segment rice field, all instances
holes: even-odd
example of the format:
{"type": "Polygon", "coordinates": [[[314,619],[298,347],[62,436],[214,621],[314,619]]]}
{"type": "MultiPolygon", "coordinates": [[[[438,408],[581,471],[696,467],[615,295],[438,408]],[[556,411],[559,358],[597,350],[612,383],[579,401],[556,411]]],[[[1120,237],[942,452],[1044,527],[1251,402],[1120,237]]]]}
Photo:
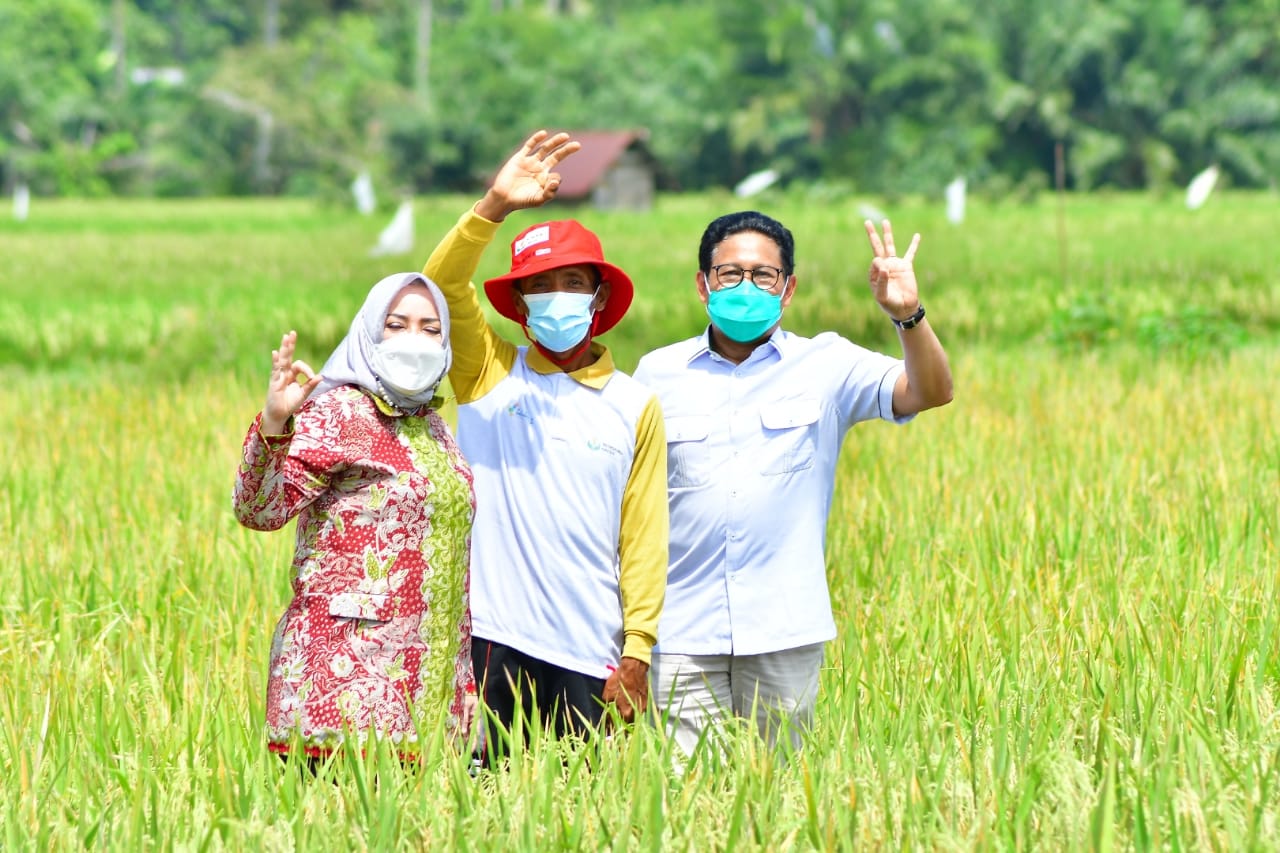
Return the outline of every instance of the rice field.
{"type": "MultiPolygon", "coordinates": [[[[336,758],[313,777],[265,752],[262,710],[270,632],[287,601],[292,528],[266,535],[237,526],[229,497],[243,433],[262,402],[272,343],[297,328],[300,356],[321,363],[373,282],[393,271],[417,268],[470,198],[419,198],[413,255],[369,258],[382,220],[296,201],[35,202],[28,222],[0,221],[0,485],[0,807],[3,849],[881,850],[1144,849],[1270,850],[1280,846],[1280,440],[1280,272],[1275,195],[1222,194],[1193,214],[1174,197],[1099,195],[1022,205],[972,201],[965,226],[947,224],[940,201],[884,201],[898,234],[923,233],[917,264],[928,314],[953,359],[956,401],[902,428],[864,423],[849,433],[827,535],[829,573],[841,636],[828,647],[815,728],[799,754],[782,761],[745,733],[682,766],[660,732],[646,727],[578,749],[540,738],[504,771],[473,778],[438,730],[425,732],[433,758],[410,770],[378,750],[336,758]]],[[[482,276],[506,269],[508,239],[538,218],[580,215],[639,286],[632,314],[606,338],[627,370],[650,348],[699,332],[706,318],[692,290],[698,239],[708,219],[742,205],[728,195],[666,198],[648,215],[556,209],[514,216],[486,256],[482,276]]],[[[758,204],[796,232],[800,289],[784,323],[802,334],[832,329],[892,353],[894,334],[866,291],[862,200],[776,196],[758,204]]]]}

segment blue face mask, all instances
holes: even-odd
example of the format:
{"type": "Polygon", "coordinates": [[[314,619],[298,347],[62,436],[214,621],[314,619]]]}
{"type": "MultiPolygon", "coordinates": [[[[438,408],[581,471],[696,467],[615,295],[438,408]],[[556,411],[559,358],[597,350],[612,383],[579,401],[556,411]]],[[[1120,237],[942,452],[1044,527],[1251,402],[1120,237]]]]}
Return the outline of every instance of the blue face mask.
{"type": "Polygon", "coordinates": [[[567,352],[582,342],[589,332],[594,314],[592,306],[596,293],[585,294],[581,293],[552,292],[524,295],[523,298],[529,312],[526,322],[535,340],[548,350],[555,353],[567,352]]]}
{"type": "Polygon", "coordinates": [[[707,311],[714,325],[731,340],[742,343],[749,343],[760,339],[779,321],[782,311],[780,294],[770,294],[745,281],[732,288],[709,291],[707,311]]]}

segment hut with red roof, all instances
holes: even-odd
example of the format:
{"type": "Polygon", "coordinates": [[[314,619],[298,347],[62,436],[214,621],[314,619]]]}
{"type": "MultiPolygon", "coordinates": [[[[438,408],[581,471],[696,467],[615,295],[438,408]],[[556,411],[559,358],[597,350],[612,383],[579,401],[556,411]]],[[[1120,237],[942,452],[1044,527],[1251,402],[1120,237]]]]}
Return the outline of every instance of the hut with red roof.
{"type": "Polygon", "coordinates": [[[572,137],[582,144],[581,150],[565,160],[556,168],[563,178],[556,198],[568,201],[588,202],[600,210],[648,210],[653,204],[658,164],[647,146],[648,132],[641,130],[609,131],[591,130],[587,131],[569,131],[572,137]]]}

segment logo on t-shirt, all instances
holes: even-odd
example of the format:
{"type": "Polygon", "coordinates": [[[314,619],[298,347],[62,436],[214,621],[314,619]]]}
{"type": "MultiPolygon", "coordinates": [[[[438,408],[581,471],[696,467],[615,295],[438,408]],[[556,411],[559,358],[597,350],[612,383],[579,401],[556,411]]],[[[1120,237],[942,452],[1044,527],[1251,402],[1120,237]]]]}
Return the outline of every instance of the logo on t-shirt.
{"type": "Polygon", "coordinates": [[[595,451],[601,451],[616,456],[623,456],[623,450],[607,442],[594,439],[588,439],[587,444],[588,449],[595,451]]]}
{"type": "Polygon", "coordinates": [[[525,410],[517,402],[509,405],[506,410],[507,414],[521,418],[531,425],[535,423],[532,415],[525,410]]]}

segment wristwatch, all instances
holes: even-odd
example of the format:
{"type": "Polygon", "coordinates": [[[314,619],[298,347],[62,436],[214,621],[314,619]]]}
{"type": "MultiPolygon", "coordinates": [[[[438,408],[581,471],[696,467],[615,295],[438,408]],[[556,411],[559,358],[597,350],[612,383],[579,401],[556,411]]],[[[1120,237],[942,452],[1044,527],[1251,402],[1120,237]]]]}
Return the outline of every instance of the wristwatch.
{"type": "Polygon", "coordinates": [[[890,317],[892,321],[897,328],[904,330],[908,330],[913,328],[919,324],[925,317],[925,311],[924,307],[921,303],[914,313],[902,320],[890,317]]]}

